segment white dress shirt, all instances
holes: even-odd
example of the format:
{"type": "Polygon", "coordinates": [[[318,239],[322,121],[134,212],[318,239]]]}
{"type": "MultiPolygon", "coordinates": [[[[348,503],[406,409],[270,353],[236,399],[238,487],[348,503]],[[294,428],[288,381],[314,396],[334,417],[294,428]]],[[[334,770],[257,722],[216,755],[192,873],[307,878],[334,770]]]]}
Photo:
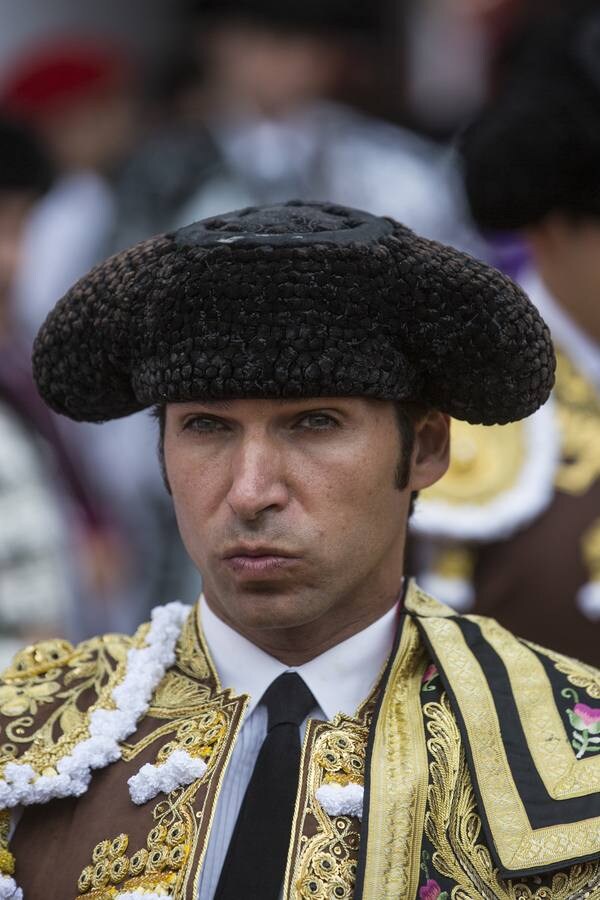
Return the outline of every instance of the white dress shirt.
{"type": "Polygon", "coordinates": [[[330,720],[339,712],[352,716],[374,686],[391,651],[397,626],[397,605],[365,629],[301,666],[289,667],[261,650],[219,619],[210,609],[202,596],[200,603],[200,614],[205,638],[222,687],[229,687],[237,694],[249,694],[250,700],[224,779],[217,805],[199,886],[199,900],[212,900],[216,889],[238,813],[260,749],[267,732],[267,708],[258,705],[264,693],[273,680],[286,671],[298,672],[315,697],[316,706],[302,726],[301,735],[305,730],[308,718],[330,720]]]}

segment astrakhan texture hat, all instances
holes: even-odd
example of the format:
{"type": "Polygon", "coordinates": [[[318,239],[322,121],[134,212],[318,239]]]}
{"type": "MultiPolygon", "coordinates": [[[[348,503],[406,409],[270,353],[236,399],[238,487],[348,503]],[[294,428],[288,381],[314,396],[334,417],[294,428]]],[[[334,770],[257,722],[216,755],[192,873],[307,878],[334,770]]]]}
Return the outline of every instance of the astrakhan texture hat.
{"type": "Polygon", "coordinates": [[[36,340],[33,359],[35,377],[42,396],[53,409],[77,420],[99,421],[120,417],[158,403],[202,399],[355,396],[418,401],[473,423],[503,423],[530,415],[545,401],[553,385],[554,359],[548,329],[524,293],[503,274],[456,250],[422,238],[393,220],[329,204],[292,202],[284,205],[245,209],[200,222],[141,243],[105,261],[77,283],[50,313],[36,340]]]}
{"type": "Polygon", "coordinates": [[[597,0],[571,0],[559,14],[547,15],[534,31],[524,38],[506,73],[505,81],[498,95],[467,129],[461,141],[467,196],[473,217],[480,227],[501,230],[522,228],[540,221],[555,210],[573,215],[600,217],[600,7],[597,0]]]}

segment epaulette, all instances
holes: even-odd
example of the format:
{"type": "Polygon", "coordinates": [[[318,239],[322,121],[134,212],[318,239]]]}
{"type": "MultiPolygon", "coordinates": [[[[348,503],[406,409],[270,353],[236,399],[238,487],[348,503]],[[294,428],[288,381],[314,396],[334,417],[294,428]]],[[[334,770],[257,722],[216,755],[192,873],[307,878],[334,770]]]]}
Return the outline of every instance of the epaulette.
{"type": "Polygon", "coordinates": [[[76,646],[65,640],[47,640],[29,646],[18,652],[10,665],[2,674],[0,686],[0,777],[11,762],[30,765],[38,775],[53,773],[59,759],[75,747],[86,735],[89,710],[96,704],[106,707],[111,689],[121,680],[129,649],[134,645],[135,639],[124,635],[110,634],[87,640],[76,646]]]}
{"type": "Polygon", "coordinates": [[[138,721],[146,713],[152,694],[175,659],[175,649],[182,627],[190,612],[190,607],[180,603],[172,603],[153,610],[151,623],[142,625],[133,637],[110,634],[88,640],[75,647],[65,640],[44,641],[21,650],[3,676],[0,685],[0,816],[0,896],[11,896],[14,861],[8,848],[9,810],[15,806],[44,803],[57,798],[79,796],[87,790],[93,773],[120,758],[122,742],[134,732],[138,721]]]}
{"type": "Polygon", "coordinates": [[[516,638],[492,619],[478,616],[461,616],[417,590],[411,599],[408,611],[413,614],[440,674],[459,725],[488,842],[503,877],[516,877],[597,859],[600,848],[600,670],[516,638]]]}
{"type": "Polygon", "coordinates": [[[471,425],[453,418],[451,433],[452,443],[450,464],[447,472],[439,482],[421,493],[411,523],[411,529],[417,534],[454,541],[488,541],[506,538],[525,526],[548,506],[553,496],[556,472],[560,459],[560,439],[554,404],[550,401],[528,419],[500,426],[471,425]]]}

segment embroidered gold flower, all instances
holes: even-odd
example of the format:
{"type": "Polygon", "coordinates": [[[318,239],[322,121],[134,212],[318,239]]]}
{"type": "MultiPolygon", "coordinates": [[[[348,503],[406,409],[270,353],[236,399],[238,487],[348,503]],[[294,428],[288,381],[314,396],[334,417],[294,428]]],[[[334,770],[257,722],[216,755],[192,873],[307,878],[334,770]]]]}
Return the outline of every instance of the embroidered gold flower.
{"type": "Polygon", "coordinates": [[[40,705],[52,702],[55,694],[59,691],[60,687],[56,681],[34,679],[20,684],[5,684],[0,687],[0,713],[8,717],[20,716],[27,713],[32,715],[36,714],[40,705]]]}

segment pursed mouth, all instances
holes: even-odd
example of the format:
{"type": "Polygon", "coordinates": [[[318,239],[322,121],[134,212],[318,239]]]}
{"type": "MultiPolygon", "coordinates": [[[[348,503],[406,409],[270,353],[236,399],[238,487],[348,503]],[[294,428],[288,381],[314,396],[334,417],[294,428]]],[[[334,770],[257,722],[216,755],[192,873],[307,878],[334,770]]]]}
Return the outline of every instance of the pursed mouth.
{"type": "Polygon", "coordinates": [[[266,546],[255,547],[237,546],[226,552],[223,556],[224,559],[258,559],[262,558],[279,559],[289,559],[298,558],[298,554],[293,554],[289,551],[274,547],[266,546]]]}

